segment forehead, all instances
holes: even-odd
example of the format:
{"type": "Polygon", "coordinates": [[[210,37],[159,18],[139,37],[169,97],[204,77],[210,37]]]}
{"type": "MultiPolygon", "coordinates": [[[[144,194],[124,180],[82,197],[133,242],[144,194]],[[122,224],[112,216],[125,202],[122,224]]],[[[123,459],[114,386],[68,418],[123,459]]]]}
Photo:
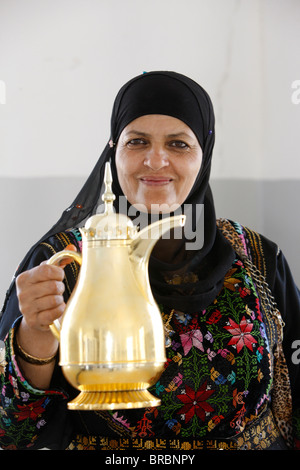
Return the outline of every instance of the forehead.
{"type": "Polygon", "coordinates": [[[192,137],[196,138],[193,132],[188,125],[179,119],[172,116],[157,114],[151,114],[138,117],[129,123],[125,128],[122,133],[125,134],[137,132],[137,133],[142,132],[146,134],[158,133],[162,135],[177,134],[184,133],[192,137]]]}

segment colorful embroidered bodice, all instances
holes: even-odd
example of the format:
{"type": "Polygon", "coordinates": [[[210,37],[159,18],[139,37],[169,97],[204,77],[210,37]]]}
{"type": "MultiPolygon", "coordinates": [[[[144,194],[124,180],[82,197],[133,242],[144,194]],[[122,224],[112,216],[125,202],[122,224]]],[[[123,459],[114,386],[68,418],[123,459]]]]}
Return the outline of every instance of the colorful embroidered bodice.
{"type": "MultiPolygon", "coordinates": [[[[188,315],[175,310],[170,323],[172,344],[167,350],[167,360],[165,370],[160,379],[151,389],[152,393],[161,398],[161,406],[153,409],[128,411],[120,411],[101,413],[107,423],[112,420],[119,433],[132,437],[151,438],[159,436],[189,438],[205,436],[232,436],[242,431],[246,423],[254,417],[266,403],[271,383],[268,343],[259,302],[255,289],[240,260],[236,260],[226,277],[223,288],[214,303],[204,311],[188,315]]],[[[170,312],[163,312],[166,320],[170,312]]]]}
{"type": "MultiPolygon", "coordinates": [[[[152,440],[157,438],[187,441],[194,439],[224,439],[236,436],[268,406],[272,384],[271,359],[269,343],[264,322],[264,316],[255,284],[245,268],[241,259],[237,257],[225,278],[223,287],[214,302],[203,311],[185,314],[177,310],[167,310],[160,306],[164,321],[169,322],[171,345],[166,348],[167,360],[164,371],[159,380],[149,391],[161,398],[161,406],[156,408],[105,412],[83,412],[65,411],[69,392],[56,382],[51,390],[41,391],[30,386],[19,369],[14,353],[13,340],[14,328],[12,328],[6,342],[6,356],[0,370],[1,387],[0,418],[0,446],[12,448],[31,448],[37,442],[44,442],[41,436],[56,432],[52,424],[62,422],[60,430],[72,413],[73,430],[68,439],[69,448],[96,448],[96,438],[105,445],[105,439],[117,443],[118,439],[152,440]]],[[[61,250],[72,241],[80,248],[78,232],[68,233],[61,250]]],[[[70,270],[76,276],[73,266],[70,270]]]]}

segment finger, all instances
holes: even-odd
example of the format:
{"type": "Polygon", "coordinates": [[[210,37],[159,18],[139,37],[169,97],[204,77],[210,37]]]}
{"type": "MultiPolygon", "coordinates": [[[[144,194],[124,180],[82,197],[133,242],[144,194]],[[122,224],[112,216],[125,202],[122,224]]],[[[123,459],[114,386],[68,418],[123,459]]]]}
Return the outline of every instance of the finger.
{"type": "Polygon", "coordinates": [[[34,284],[36,283],[50,280],[63,281],[64,277],[64,273],[63,269],[57,266],[47,264],[43,262],[40,265],[33,268],[20,274],[17,279],[18,284],[34,284]]]}
{"type": "Polygon", "coordinates": [[[50,325],[57,319],[61,318],[64,312],[65,308],[65,304],[63,301],[60,305],[55,308],[44,311],[35,315],[28,316],[24,317],[27,324],[30,328],[36,329],[44,331],[48,330],[50,325]]]}
{"type": "Polygon", "coordinates": [[[37,314],[48,311],[49,310],[55,309],[64,303],[64,299],[62,295],[50,295],[48,296],[44,296],[32,302],[32,313],[37,314]]]}
{"type": "Polygon", "coordinates": [[[64,293],[65,289],[65,285],[62,281],[58,281],[53,280],[49,281],[46,281],[35,284],[30,285],[27,290],[25,294],[33,300],[37,300],[43,297],[54,295],[60,295],[60,296],[64,293]]]}
{"type": "Polygon", "coordinates": [[[66,246],[65,250],[72,251],[78,252],[77,251],[77,249],[75,245],[74,244],[70,244],[66,246]]]}
{"type": "MultiPolygon", "coordinates": [[[[69,264],[75,261],[74,260],[74,259],[70,257],[67,257],[62,260],[61,261],[59,264],[60,267],[63,268],[69,264]]],[[[65,251],[70,251],[77,252],[76,246],[72,244],[68,244],[64,250],[65,251]]]]}
{"type": "Polygon", "coordinates": [[[49,308],[53,308],[57,305],[53,299],[53,305],[49,302],[49,298],[54,297],[62,298],[62,294],[64,293],[65,287],[64,283],[60,281],[46,281],[33,284],[29,284],[20,288],[20,285],[17,292],[19,303],[19,308],[23,315],[27,315],[34,314],[42,310],[41,304],[45,309],[49,308]]]}
{"type": "Polygon", "coordinates": [[[41,328],[45,329],[49,329],[49,325],[50,325],[56,320],[61,318],[64,312],[66,306],[64,302],[63,303],[54,309],[53,309],[46,311],[39,315],[39,320],[41,328]]]}

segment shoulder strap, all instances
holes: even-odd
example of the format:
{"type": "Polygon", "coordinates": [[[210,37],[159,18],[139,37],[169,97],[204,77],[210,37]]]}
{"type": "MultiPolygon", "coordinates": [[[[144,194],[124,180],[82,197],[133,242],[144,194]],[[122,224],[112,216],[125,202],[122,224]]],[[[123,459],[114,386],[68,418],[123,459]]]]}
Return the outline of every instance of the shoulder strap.
{"type": "Polygon", "coordinates": [[[217,219],[217,226],[224,236],[233,246],[237,254],[243,259],[247,258],[251,260],[259,270],[265,278],[267,273],[262,244],[260,235],[256,232],[247,228],[236,222],[233,222],[226,219],[217,219]]]}
{"type": "Polygon", "coordinates": [[[259,234],[246,228],[235,222],[231,222],[226,219],[217,219],[217,226],[225,238],[231,243],[237,254],[242,260],[246,268],[254,281],[258,291],[263,309],[265,313],[265,323],[268,337],[270,344],[270,349],[273,353],[273,378],[272,401],[272,409],[275,419],[280,430],[289,447],[293,447],[292,430],[292,408],[291,391],[288,371],[282,345],[284,323],[281,315],[278,309],[273,295],[266,280],[266,266],[260,236],[259,234]]]}
{"type": "Polygon", "coordinates": [[[281,315],[277,307],[276,302],[266,280],[266,267],[260,236],[257,232],[249,230],[235,222],[231,222],[226,219],[217,219],[217,226],[225,238],[231,243],[237,254],[243,261],[246,267],[249,271],[257,286],[264,308],[272,317],[276,321],[280,334],[279,336],[282,341],[283,328],[284,324],[281,315]]]}

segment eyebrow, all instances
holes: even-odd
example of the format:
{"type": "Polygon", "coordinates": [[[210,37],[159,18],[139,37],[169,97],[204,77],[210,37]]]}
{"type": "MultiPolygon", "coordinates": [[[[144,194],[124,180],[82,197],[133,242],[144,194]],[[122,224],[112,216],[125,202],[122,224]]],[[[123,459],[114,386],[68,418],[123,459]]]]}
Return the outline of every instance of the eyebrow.
{"type": "Polygon", "coordinates": [[[168,134],[168,137],[173,138],[180,137],[184,137],[191,138],[193,137],[189,134],[183,131],[181,132],[180,132],[172,134],[168,134]]]}
{"type": "Polygon", "coordinates": [[[151,134],[147,134],[147,133],[135,130],[131,130],[124,133],[127,135],[127,136],[131,134],[134,134],[140,136],[149,137],[150,135],[151,134]]]}
{"type": "MultiPolygon", "coordinates": [[[[181,132],[169,134],[165,137],[172,138],[176,138],[183,137],[192,138],[192,136],[187,133],[183,131],[179,131],[181,132]]],[[[149,137],[152,135],[141,131],[135,130],[129,130],[126,134],[127,136],[131,134],[144,137],[149,137]]]]}

